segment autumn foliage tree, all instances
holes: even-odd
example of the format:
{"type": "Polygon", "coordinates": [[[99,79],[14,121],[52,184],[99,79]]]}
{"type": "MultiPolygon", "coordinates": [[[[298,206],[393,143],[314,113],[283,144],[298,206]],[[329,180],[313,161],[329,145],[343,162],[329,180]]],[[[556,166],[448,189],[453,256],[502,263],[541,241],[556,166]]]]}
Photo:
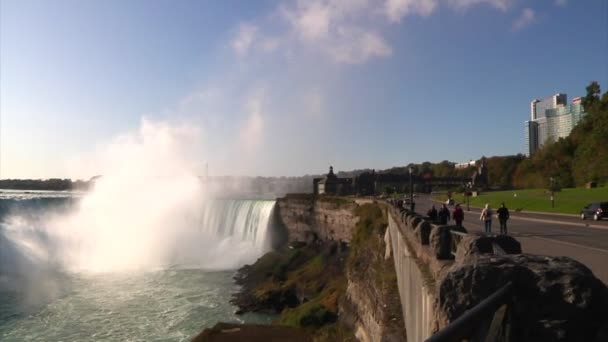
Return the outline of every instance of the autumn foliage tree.
{"type": "Polygon", "coordinates": [[[601,96],[601,91],[598,82],[593,82],[586,88],[587,94],[582,100],[583,107],[587,114],[573,130],[568,137],[560,139],[556,142],[545,146],[535,153],[532,157],[522,161],[515,172],[513,185],[517,187],[526,188],[532,188],[547,187],[549,178],[553,177],[558,180],[560,187],[580,186],[590,181],[604,183],[608,181],[608,91],[601,96]]]}

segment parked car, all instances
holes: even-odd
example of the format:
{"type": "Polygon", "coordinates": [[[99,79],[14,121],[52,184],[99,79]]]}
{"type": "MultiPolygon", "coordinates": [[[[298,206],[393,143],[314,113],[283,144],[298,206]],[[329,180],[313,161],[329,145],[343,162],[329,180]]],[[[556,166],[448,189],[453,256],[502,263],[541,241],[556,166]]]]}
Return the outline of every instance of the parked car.
{"type": "Polygon", "coordinates": [[[446,200],[445,204],[447,205],[451,205],[450,206],[455,204],[455,203],[454,199],[450,198],[451,199],[446,200]]]}
{"type": "Polygon", "coordinates": [[[587,218],[592,218],[596,221],[608,216],[608,202],[594,202],[589,204],[581,210],[580,217],[584,220],[587,218]]]}

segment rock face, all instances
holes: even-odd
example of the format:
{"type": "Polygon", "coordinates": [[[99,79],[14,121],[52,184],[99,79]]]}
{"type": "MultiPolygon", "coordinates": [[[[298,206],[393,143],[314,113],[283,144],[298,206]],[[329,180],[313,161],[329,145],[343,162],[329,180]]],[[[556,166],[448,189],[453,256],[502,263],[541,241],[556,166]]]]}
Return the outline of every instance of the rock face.
{"type": "Polygon", "coordinates": [[[291,327],[271,325],[256,325],[250,324],[246,325],[226,323],[218,323],[212,328],[205,329],[191,341],[194,342],[238,342],[242,341],[257,342],[280,342],[284,341],[297,342],[311,342],[312,338],[309,333],[301,329],[291,327]]]}
{"type": "Polygon", "coordinates": [[[401,309],[393,258],[387,251],[386,232],[386,217],[379,207],[366,204],[361,207],[361,222],[357,226],[356,234],[351,245],[351,250],[346,268],[347,286],[345,299],[340,302],[340,310],[341,320],[354,330],[359,341],[368,342],[382,342],[403,341],[405,336],[403,316],[401,309]]]}
{"type": "Polygon", "coordinates": [[[501,256],[478,256],[475,261],[462,264],[456,263],[452,270],[441,279],[438,291],[438,319],[441,327],[458,317],[511,280],[515,287],[511,310],[511,341],[595,341],[599,330],[605,324],[608,316],[608,294],[605,285],[593,275],[591,271],[582,264],[566,257],[550,257],[520,254],[501,256]]]}
{"type": "Polygon", "coordinates": [[[324,197],[315,198],[307,195],[301,195],[299,196],[288,196],[278,199],[275,207],[276,219],[277,224],[281,225],[281,229],[286,230],[288,242],[312,242],[317,240],[330,241],[343,241],[348,242],[352,239],[353,230],[357,221],[354,210],[357,206],[355,202],[338,198],[324,197]]]}

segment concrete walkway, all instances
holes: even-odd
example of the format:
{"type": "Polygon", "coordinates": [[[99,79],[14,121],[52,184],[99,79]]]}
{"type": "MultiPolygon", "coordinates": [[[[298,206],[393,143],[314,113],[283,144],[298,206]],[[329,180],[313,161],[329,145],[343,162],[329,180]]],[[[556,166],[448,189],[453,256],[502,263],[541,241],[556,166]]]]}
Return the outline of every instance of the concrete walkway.
{"type": "MultiPolygon", "coordinates": [[[[520,241],[524,252],[543,255],[556,256],[568,256],[584,264],[592,270],[594,274],[608,285],[608,221],[583,221],[579,218],[560,215],[529,213],[512,213],[508,225],[509,233],[520,241]]],[[[483,232],[483,222],[479,220],[480,208],[472,208],[467,213],[465,205],[461,206],[465,212],[465,219],[463,224],[470,232],[483,232]]],[[[429,196],[419,196],[416,200],[416,210],[423,215],[433,204],[437,209],[441,206],[429,196]]],[[[493,233],[499,232],[499,226],[498,219],[493,220],[493,233]]],[[[453,207],[449,206],[451,212],[453,207]]],[[[495,213],[497,208],[493,208],[495,213]]]]}

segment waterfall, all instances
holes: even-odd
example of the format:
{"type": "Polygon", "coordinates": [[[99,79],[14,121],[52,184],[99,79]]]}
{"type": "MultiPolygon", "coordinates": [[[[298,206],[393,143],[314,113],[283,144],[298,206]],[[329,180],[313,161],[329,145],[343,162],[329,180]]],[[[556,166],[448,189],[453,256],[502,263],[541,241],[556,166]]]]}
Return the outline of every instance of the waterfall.
{"type": "Polygon", "coordinates": [[[266,235],[271,213],[274,207],[275,201],[259,200],[212,200],[206,202],[203,207],[200,226],[203,230],[213,233],[219,238],[231,237],[248,242],[255,246],[262,251],[266,246],[266,235]]]}
{"type": "Polygon", "coordinates": [[[268,226],[275,202],[267,200],[235,200],[202,198],[193,196],[191,201],[165,201],[160,204],[152,199],[144,203],[130,202],[131,207],[125,207],[125,202],[103,197],[101,201],[93,196],[78,198],[47,199],[43,198],[14,199],[0,198],[0,267],[0,273],[32,269],[32,265],[45,268],[109,272],[172,267],[192,267],[210,269],[233,269],[254,261],[269,249],[268,226]]]}

